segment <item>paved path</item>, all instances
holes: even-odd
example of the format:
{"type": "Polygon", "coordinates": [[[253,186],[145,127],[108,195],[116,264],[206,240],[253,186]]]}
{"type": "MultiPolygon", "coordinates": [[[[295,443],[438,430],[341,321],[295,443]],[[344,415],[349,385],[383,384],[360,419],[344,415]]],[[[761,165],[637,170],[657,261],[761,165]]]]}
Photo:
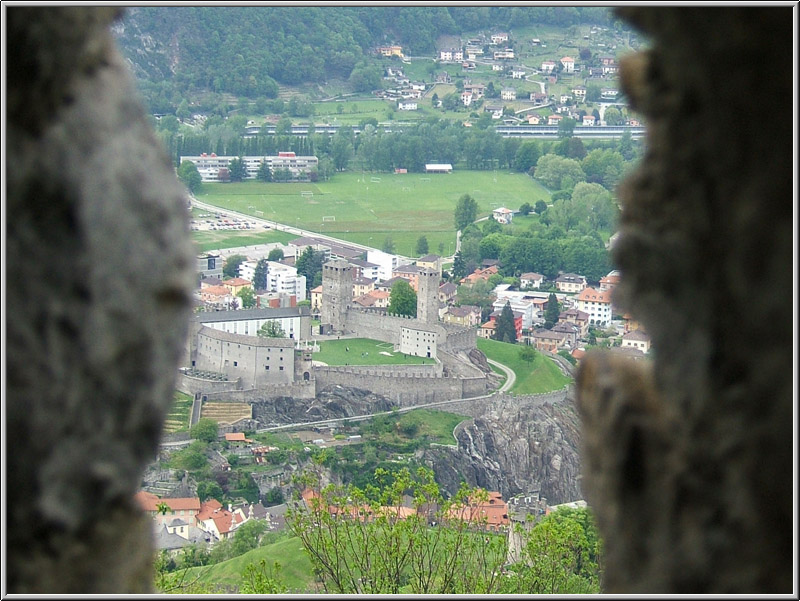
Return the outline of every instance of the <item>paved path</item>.
{"type": "Polygon", "coordinates": [[[487,358],[487,361],[492,365],[498,368],[504,372],[507,376],[506,380],[502,386],[498,389],[497,393],[502,393],[510,390],[513,386],[515,382],[516,376],[515,372],[506,366],[496,361],[487,358]]]}

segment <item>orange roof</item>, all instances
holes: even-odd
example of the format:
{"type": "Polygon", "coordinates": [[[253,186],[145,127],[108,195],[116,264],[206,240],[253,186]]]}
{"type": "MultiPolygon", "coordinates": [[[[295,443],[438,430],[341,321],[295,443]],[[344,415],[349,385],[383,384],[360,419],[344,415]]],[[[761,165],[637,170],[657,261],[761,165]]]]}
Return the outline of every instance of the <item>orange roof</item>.
{"type": "Polygon", "coordinates": [[[158,512],[158,506],[162,503],[166,504],[170,509],[170,511],[183,510],[193,510],[198,511],[202,508],[198,497],[188,498],[161,498],[154,494],[144,491],[139,491],[134,497],[144,511],[153,512],[158,512]]]}
{"type": "Polygon", "coordinates": [[[496,326],[496,321],[492,320],[482,324],[481,328],[484,329],[494,329],[496,326]]]}
{"type": "Polygon", "coordinates": [[[489,497],[488,501],[484,501],[470,500],[469,505],[457,505],[452,507],[448,513],[448,517],[454,519],[482,521],[484,520],[487,527],[495,529],[509,524],[508,511],[508,507],[499,492],[489,492],[489,497]]]}
{"type": "Polygon", "coordinates": [[[206,295],[219,296],[227,296],[231,294],[230,289],[225,286],[209,286],[201,290],[202,294],[206,295]]]}
{"type": "Polygon", "coordinates": [[[196,517],[197,521],[202,521],[209,518],[212,515],[214,511],[222,508],[222,504],[217,500],[213,498],[209,498],[201,504],[200,510],[196,517]]]}
{"type": "Polygon", "coordinates": [[[230,279],[223,281],[223,286],[248,286],[253,284],[250,281],[239,277],[235,277],[230,279]]]}
{"type": "Polygon", "coordinates": [[[611,290],[602,291],[602,292],[590,287],[588,287],[583,289],[577,297],[578,302],[579,301],[609,303],[611,302],[611,290]]]}
{"type": "Polygon", "coordinates": [[[230,511],[223,509],[217,509],[206,519],[212,519],[217,529],[220,534],[225,534],[231,531],[234,524],[239,524],[245,520],[238,514],[231,513],[230,511]]]}
{"type": "Polygon", "coordinates": [[[252,442],[252,440],[245,438],[244,432],[237,432],[233,433],[225,433],[225,440],[235,442],[252,442]]]}

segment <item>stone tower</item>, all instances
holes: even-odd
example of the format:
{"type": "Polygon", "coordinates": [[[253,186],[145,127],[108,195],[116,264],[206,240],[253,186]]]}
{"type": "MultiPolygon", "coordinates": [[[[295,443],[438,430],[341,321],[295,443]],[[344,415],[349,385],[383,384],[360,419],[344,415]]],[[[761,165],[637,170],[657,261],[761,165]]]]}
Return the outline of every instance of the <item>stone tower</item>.
{"type": "Polygon", "coordinates": [[[440,276],[436,270],[425,268],[418,273],[417,308],[417,318],[424,323],[437,323],[439,315],[439,306],[438,293],[440,276]]]}
{"type": "Polygon", "coordinates": [[[322,291],[321,324],[330,325],[334,331],[340,332],[344,331],[347,308],[352,300],[353,288],[353,268],[349,263],[343,260],[333,260],[323,264],[322,279],[322,291]]]}

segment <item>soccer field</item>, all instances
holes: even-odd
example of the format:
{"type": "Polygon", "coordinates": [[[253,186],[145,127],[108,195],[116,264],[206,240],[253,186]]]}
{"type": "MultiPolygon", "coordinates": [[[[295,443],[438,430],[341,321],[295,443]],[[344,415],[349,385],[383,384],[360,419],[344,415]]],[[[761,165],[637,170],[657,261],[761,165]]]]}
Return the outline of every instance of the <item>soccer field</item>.
{"type": "Polygon", "coordinates": [[[332,366],[353,365],[430,364],[436,363],[434,359],[406,355],[394,351],[392,344],[365,338],[348,338],[350,339],[324,341],[319,343],[320,351],[313,353],[312,360],[322,362],[332,366]]]}
{"type": "Polygon", "coordinates": [[[533,204],[540,199],[549,201],[549,193],[528,175],[504,171],[456,171],[448,174],[340,173],[325,182],[280,184],[253,182],[222,184],[205,184],[197,196],[198,200],[251,215],[379,248],[388,236],[394,241],[396,253],[413,256],[417,239],[424,234],[427,238],[430,252],[448,254],[455,250],[454,210],[458,200],[464,193],[473,196],[479,205],[479,217],[488,216],[493,209],[502,206],[517,210],[525,201],[533,204]]]}

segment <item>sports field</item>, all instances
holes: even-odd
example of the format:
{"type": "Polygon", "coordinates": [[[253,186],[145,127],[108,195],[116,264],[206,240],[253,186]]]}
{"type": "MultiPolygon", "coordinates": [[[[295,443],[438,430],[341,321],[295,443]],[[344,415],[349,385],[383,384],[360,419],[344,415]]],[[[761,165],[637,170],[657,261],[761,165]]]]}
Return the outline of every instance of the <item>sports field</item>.
{"type": "Polygon", "coordinates": [[[406,355],[394,351],[392,344],[365,338],[351,338],[347,339],[319,342],[320,351],[313,353],[312,359],[332,366],[353,365],[390,365],[397,364],[410,365],[431,364],[436,363],[434,359],[406,355]]]}
{"type": "Polygon", "coordinates": [[[489,215],[492,209],[504,206],[515,210],[526,201],[533,205],[539,199],[549,201],[549,193],[528,175],[504,171],[455,171],[448,174],[429,174],[415,173],[401,174],[339,173],[326,182],[310,183],[271,183],[251,182],[220,184],[205,184],[197,196],[198,200],[251,215],[379,248],[388,236],[393,240],[396,253],[413,256],[417,239],[424,234],[427,238],[430,252],[448,255],[455,251],[454,210],[458,200],[464,193],[472,196],[478,203],[480,217],[489,215]]]}

